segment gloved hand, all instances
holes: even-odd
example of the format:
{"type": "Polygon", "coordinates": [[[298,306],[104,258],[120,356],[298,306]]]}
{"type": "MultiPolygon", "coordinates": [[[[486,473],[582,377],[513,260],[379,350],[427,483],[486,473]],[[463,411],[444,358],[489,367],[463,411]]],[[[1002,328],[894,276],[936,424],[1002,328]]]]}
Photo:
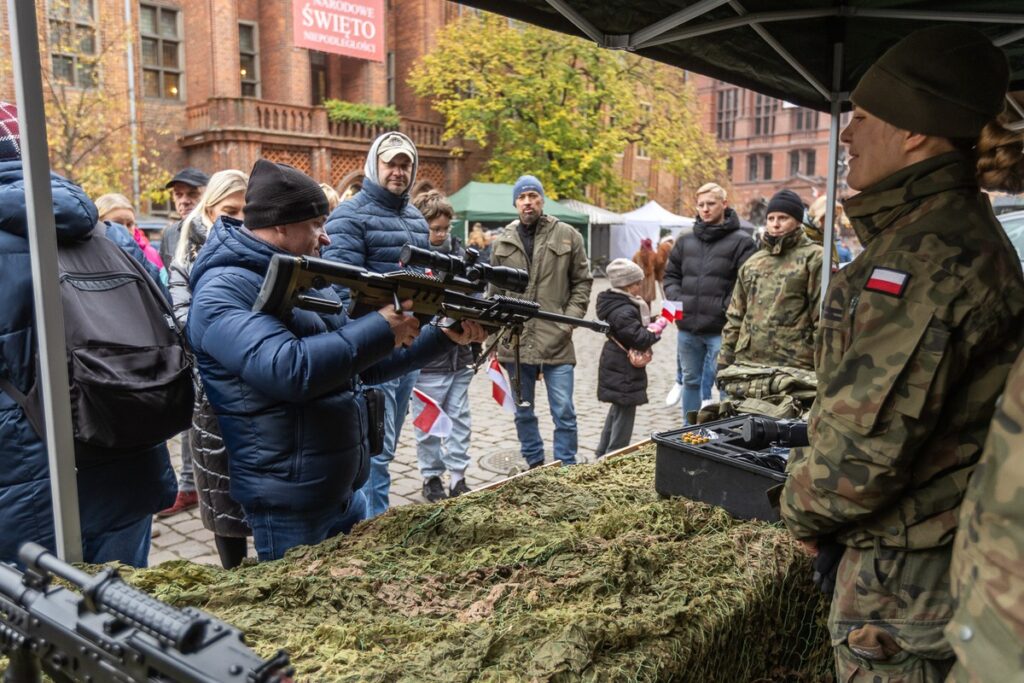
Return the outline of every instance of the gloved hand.
{"type": "Polygon", "coordinates": [[[818,551],[813,564],[814,569],[812,580],[825,595],[830,596],[834,593],[839,564],[846,549],[844,545],[838,543],[831,539],[819,539],[817,546],[818,551]]]}
{"type": "Polygon", "coordinates": [[[668,321],[664,316],[660,316],[647,326],[648,331],[649,331],[660,337],[664,329],[668,325],[668,321]]]}

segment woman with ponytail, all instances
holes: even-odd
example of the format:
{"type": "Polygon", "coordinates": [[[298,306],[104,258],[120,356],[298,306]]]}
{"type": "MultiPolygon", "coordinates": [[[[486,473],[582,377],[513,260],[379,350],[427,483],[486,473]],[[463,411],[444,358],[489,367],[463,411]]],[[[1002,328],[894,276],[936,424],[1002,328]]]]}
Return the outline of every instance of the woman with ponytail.
{"type": "MultiPolygon", "coordinates": [[[[174,514],[198,502],[203,525],[212,532],[223,567],[231,569],[241,563],[247,552],[247,538],[252,532],[245,520],[241,506],[231,498],[229,490],[228,459],[214,413],[196,374],[196,402],[193,414],[193,426],[182,440],[182,471],[179,483],[179,501],[168,512],[174,514]]],[[[190,274],[192,267],[210,232],[223,216],[242,221],[248,175],[238,170],[224,170],[213,174],[197,205],[182,223],[180,236],[171,265],[170,286],[175,316],[180,326],[185,327],[191,302],[190,274]]]]}

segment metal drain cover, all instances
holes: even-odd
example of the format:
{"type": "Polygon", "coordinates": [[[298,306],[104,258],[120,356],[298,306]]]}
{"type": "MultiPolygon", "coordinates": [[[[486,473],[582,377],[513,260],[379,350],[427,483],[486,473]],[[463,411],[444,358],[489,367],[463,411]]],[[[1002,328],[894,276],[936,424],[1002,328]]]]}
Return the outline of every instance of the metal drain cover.
{"type": "MultiPolygon", "coordinates": [[[[508,477],[518,474],[528,469],[526,462],[517,448],[496,451],[480,456],[478,462],[479,467],[489,472],[508,477]]],[[[578,464],[587,464],[593,459],[577,452],[576,460],[578,464]]],[[[545,462],[550,464],[552,460],[549,455],[545,462]]]]}
{"type": "Polygon", "coordinates": [[[479,467],[489,472],[504,476],[513,476],[527,469],[526,463],[518,449],[507,449],[494,451],[483,455],[479,457],[478,462],[479,467]]]}

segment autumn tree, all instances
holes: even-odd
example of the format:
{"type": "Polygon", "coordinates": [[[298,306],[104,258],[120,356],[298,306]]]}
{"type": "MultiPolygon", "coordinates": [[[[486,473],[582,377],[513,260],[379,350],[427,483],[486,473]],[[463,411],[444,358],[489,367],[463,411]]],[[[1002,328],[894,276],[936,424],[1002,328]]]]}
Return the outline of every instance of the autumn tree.
{"type": "MultiPolygon", "coordinates": [[[[110,32],[103,41],[99,33],[102,22],[93,14],[95,5],[87,0],[49,0],[39,22],[43,80],[50,159],[53,170],[82,186],[92,198],[111,191],[130,195],[132,157],[127,79],[113,76],[125,74],[126,63],[124,55],[134,36],[110,32]]],[[[140,170],[140,186],[143,195],[157,195],[168,174],[157,165],[158,153],[154,145],[146,144],[148,137],[162,134],[159,124],[151,123],[148,131],[140,127],[136,156],[140,170]]]]}
{"type": "Polygon", "coordinates": [[[630,54],[606,50],[583,40],[494,16],[473,13],[452,22],[440,34],[437,46],[412,69],[409,82],[419,95],[432,98],[434,108],[446,118],[445,138],[471,140],[488,149],[490,155],[480,180],[512,183],[523,171],[537,174],[553,197],[583,197],[589,185],[598,191],[609,206],[628,208],[636,188],[627,186],[615,168],[617,156],[631,144],[642,146],[655,162],[681,179],[684,188],[694,189],[708,178],[720,178],[724,171],[724,157],[713,139],[701,129],[692,88],[685,83],[681,71],[630,54]]]}

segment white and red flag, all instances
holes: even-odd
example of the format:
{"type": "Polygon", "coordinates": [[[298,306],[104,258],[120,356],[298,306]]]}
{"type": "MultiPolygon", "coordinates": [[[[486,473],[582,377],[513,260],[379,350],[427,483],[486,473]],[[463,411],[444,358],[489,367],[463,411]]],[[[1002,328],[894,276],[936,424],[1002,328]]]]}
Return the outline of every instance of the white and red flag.
{"type": "Polygon", "coordinates": [[[662,310],[661,315],[671,322],[679,321],[683,319],[683,305],[681,301],[672,301],[664,300],[662,303],[662,310]]]}
{"type": "Polygon", "coordinates": [[[487,371],[492,380],[492,395],[496,402],[503,407],[504,412],[515,413],[515,408],[514,400],[507,380],[496,358],[492,358],[487,371]]]}
{"type": "Polygon", "coordinates": [[[413,388],[413,394],[425,405],[413,422],[414,426],[424,432],[436,437],[446,437],[450,435],[452,430],[452,421],[435,400],[417,388],[413,388]]]}
{"type": "Polygon", "coordinates": [[[897,297],[901,297],[905,290],[910,274],[906,272],[882,267],[875,267],[872,271],[866,284],[865,289],[882,293],[897,297]]]}

